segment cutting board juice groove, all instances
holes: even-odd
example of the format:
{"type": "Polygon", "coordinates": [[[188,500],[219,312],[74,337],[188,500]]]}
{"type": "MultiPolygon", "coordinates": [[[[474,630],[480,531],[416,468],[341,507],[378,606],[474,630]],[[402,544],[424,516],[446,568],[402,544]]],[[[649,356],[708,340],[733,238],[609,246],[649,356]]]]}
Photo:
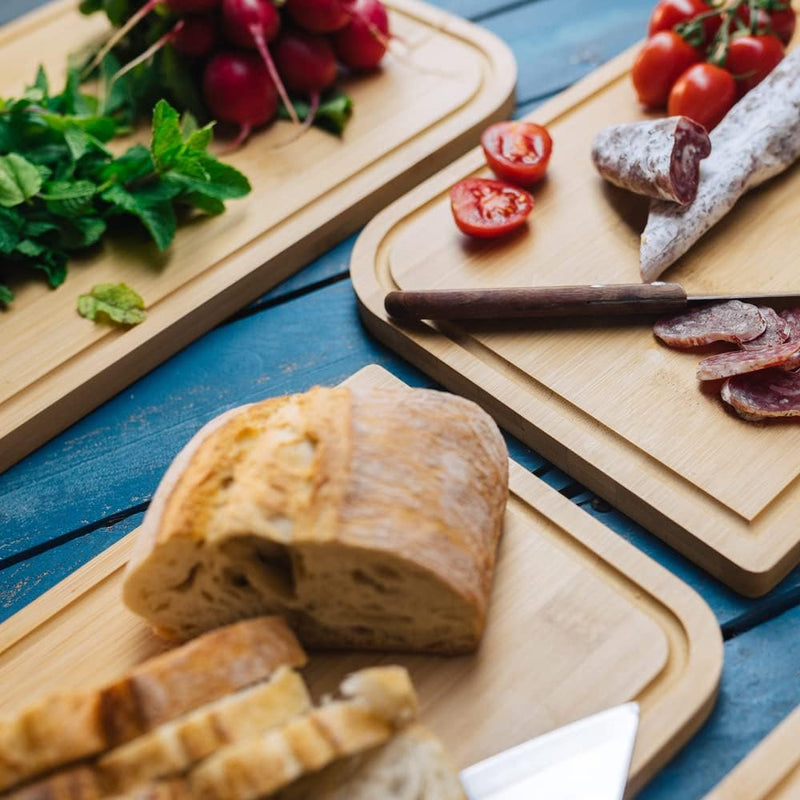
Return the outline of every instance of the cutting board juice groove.
{"type": "MultiPolygon", "coordinates": [[[[454,228],[446,192],[455,181],[473,174],[487,174],[482,153],[474,150],[388,208],[365,229],[354,250],[350,271],[365,323],[378,338],[453,390],[479,400],[504,427],[738,591],[752,596],[766,593],[800,560],[800,492],[800,424],[748,424],[724,409],[716,389],[701,391],[693,374],[699,355],[668,349],[654,339],[650,322],[583,322],[394,324],[383,310],[383,296],[393,288],[414,289],[638,282],[638,237],[646,217],[648,202],[603,183],[588,160],[592,136],[604,125],[641,117],[627,76],[637,48],[633,48],[528,117],[549,126],[555,142],[548,180],[534,190],[537,204],[528,229],[496,242],[469,242],[454,228]]],[[[800,170],[795,169],[749,195],[664,278],[681,283],[689,294],[796,291],[796,253],[800,247],[800,229],[796,224],[800,191],[800,170]],[[769,270],[754,270],[753,264],[769,264],[769,270]]]]}
{"type": "MultiPolygon", "coordinates": [[[[391,25],[410,50],[408,58],[416,67],[388,56],[381,72],[346,80],[343,87],[354,99],[355,113],[341,140],[314,128],[293,144],[275,150],[292,135],[290,123],[278,122],[226,159],[248,175],[254,188],[250,197],[230,203],[226,214],[185,225],[166,255],[138,238],[110,238],[98,255],[75,261],[65,284],[54,292],[37,280],[20,283],[12,310],[2,314],[4,334],[0,349],[4,369],[0,377],[0,466],[3,470],[194,339],[334,245],[390,201],[472,146],[485,121],[506,117],[512,106],[516,69],[509,48],[494,35],[452,15],[413,0],[390,0],[391,25]],[[100,282],[123,280],[136,288],[148,304],[148,320],[125,332],[85,321],[75,312],[75,298],[100,282]],[[443,60],[448,70],[432,69],[443,60]]],[[[55,87],[62,81],[67,54],[107,34],[104,15],[80,16],[75,0],[61,0],[0,29],[0,96],[18,94],[42,61],[55,87]]]]}
{"type": "MultiPolygon", "coordinates": [[[[421,696],[423,720],[441,735],[460,767],[588,714],[634,698],[642,704],[642,717],[631,773],[631,792],[637,790],[677,751],[708,715],[715,699],[722,663],[722,639],[712,612],[692,590],[537,478],[511,462],[511,499],[496,571],[486,635],[476,655],[455,658],[422,656],[328,653],[315,654],[306,671],[315,696],[333,690],[344,673],[375,662],[397,662],[409,666],[421,696]]],[[[121,605],[120,588],[123,567],[136,533],[129,535],[0,626],[0,686],[14,686],[14,692],[0,696],[0,715],[55,689],[85,686],[107,679],[165,647],[146,625],[121,605]]],[[[349,381],[362,386],[397,384],[397,379],[375,365],[359,372],[349,381]]]]}

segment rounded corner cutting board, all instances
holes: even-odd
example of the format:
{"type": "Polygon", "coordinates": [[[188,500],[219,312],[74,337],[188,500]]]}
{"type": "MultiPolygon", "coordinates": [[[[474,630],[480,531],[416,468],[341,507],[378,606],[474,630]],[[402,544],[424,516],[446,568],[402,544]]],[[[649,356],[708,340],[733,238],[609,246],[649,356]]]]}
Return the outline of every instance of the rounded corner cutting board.
{"type": "MultiPolygon", "coordinates": [[[[388,54],[379,72],[346,80],[342,86],[354,99],[354,113],[342,139],[312,128],[294,143],[280,147],[293,133],[290,123],[278,122],[265,132],[256,133],[240,151],[224,157],[249,177],[254,189],[249,197],[229,203],[227,213],[183,226],[170,250],[160,256],[153,245],[110,237],[97,257],[72,260],[66,283],[53,292],[36,278],[14,287],[18,295],[10,309],[0,314],[0,472],[219,322],[309,262],[371,218],[375,212],[472,146],[485,122],[506,117],[512,106],[517,71],[510,49],[494,35],[459,18],[415,0],[388,0],[392,27],[406,49],[400,58],[388,54]],[[129,283],[144,297],[148,307],[147,321],[125,332],[85,320],[76,313],[77,296],[106,281],[129,283]]],[[[107,35],[109,27],[104,15],[80,16],[76,0],[62,0],[0,28],[0,97],[18,93],[34,78],[38,63],[43,63],[55,87],[62,81],[68,53],[107,35]]]]}
{"type": "MultiPolygon", "coordinates": [[[[547,180],[533,191],[537,202],[528,228],[505,240],[469,241],[453,225],[446,192],[455,181],[474,174],[487,174],[481,150],[471,152],[387,208],[363,232],[352,253],[351,274],[365,324],[381,340],[449,388],[481,402],[505,428],[740,593],[754,597],[768,591],[800,561],[800,422],[793,420],[753,424],[724,409],[717,385],[702,391],[694,373],[701,354],[663,347],[652,334],[652,321],[487,323],[396,325],[385,314],[382,298],[392,289],[449,288],[639,282],[639,236],[646,220],[648,201],[602,182],[590,162],[591,141],[603,126],[642,117],[628,74],[635,52],[633,48],[527,117],[548,126],[555,143],[547,180]]],[[[800,250],[800,165],[753,191],[661,279],[681,282],[689,294],[800,291],[797,255],[800,250]]]]}
{"type": "Polygon", "coordinates": [[[773,731],[706,796],[703,800],[798,800],[800,795],[800,709],[799,707],[773,731]]]}
{"type": "MultiPolygon", "coordinates": [[[[641,703],[642,716],[632,767],[630,790],[637,790],[681,747],[707,716],[715,700],[722,664],[722,637],[711,610],[691,589],[513,461],[510,473],[511,494],[495,574],[486,632],[477,654],[459,657],[327,653],[313,654],[306,672],[315,697],[334,689],[345,673],[375,662],[402,663],[410,668],[421,698],[421,719],[441,736],[460,768],[570,721],[633,698],[641,703]]],[[[116,676],[129,666],[164,648],[147,626],[120,603],[122,569],[132,545],[132,533],[0,626],[0,686],[14,689],[0,694],[0,716],[57,688],[86,687],[116,676]]],[[[347,381],[358,386],[401,385],[381,367],[368,366],[347,381]]]]}

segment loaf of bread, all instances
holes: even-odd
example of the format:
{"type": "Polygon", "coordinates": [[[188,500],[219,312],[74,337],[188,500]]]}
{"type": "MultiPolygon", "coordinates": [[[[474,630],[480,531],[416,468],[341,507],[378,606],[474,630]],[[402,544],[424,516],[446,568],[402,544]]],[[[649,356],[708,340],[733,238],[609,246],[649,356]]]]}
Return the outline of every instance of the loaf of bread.
{"type": "Polygon", "coordinates": [[[57,767],[92,756],[131,740],[174,718],[225,695],[266,678],[281,665],[302,666],[306,660],[303,649],[280,617],[264,617],[245,621],[214,631],[134,667],[123,677],[98,689],[59,693],[46,698],[15,715],[0,721],[0,789],[5,789],[57,767]]]}
{"type": "MultiPolygon", "coordinates": [[[[280,667],[269,681],[227,696],[161,726],[151,732],[113,750],[100,758],[96,768],[101,783],[107,794],[123,792],[141,783],[181,774],[225,745],[253,737],[287,722],[292,718],[309,710],[311,703],[307,688],[300,675],[287,667],[280,667]]],[[[78,800],[90,800],[81,796],[78,800]]]]}
{"type": "Polygon", "coordinates": [[[399,733],[387,743],[364,753],[337,761],[320,771],[303,777],[271,796],[270,800],[466,800],[458,775],[438,739],[420,726],[413,726],[399,733]]]}
{"type": "Polygon", "coordinates": [[[306,645],[328,648],[366,648],[454,653],[475,649],[484,629],[496,552],[508,490],[506,446],[495,424],[477,405],[462,398],[432,390],[317,388],[307,393],[267,401],[229,412],[201,429],[166,473],[145,518],[124,582],[124,599],[131,609],[148,619],[163,636],[183,638],[239,618],[268,613],[283,613],[306,645]]]}

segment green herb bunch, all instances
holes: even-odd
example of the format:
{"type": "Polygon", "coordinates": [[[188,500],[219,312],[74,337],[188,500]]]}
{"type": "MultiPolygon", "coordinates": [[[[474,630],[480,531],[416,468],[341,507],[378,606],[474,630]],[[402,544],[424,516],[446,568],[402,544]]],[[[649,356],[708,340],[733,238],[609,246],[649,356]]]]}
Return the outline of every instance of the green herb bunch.
{"type": "Polygon", "coordinates": [[[199,127],[191,115],[180,116],[170,104],[160,99],[153,110],[151,146],[135,145],[117,157],[105,146],[115,135],[127,131],[119,116],[111,116],[108,103],[101,109],[97,99],[82,92],[77,71],[71,71],[62,93],[50,96],[47,78],[40,68],[35,82],[20,99],[0,100],[0,306],[12,302],[13,294],[3,277],[14,266],[40,271],[54,288],[65,280],[69,256],[99,243],[114,217],[136,218],[161,251],[169,247],[177,228],[177,211],[182,207],[214,215],[225,211],[224,201],[246,195],[251,190],[245,175],[206,152],[212,138],[212,126],[199,127]]]}

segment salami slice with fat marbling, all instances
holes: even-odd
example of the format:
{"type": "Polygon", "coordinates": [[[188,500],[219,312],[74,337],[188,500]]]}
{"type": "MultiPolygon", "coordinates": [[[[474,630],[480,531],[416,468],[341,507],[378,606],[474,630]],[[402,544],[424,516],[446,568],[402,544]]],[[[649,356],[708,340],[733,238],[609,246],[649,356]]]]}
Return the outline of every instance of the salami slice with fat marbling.
{"type": "Polygon", "coordinates": [[[600,175],[611,183],[633,192],[654,198],[684,204],[691,202],[697,193],[700,171],[700,161],[711,153],[711,144],[705,128],[687,117],[674,116],[665,119],[649,120],[611,126],[600,131],[595,138],[592,151],[592,159],[600,175]]]}
{"type": "Polygon", "coordinates": [[[716,354],[706,358],[699,362],[696,373],[699,380],[713,380],[767,369],[771,367],[788,365],[797,366],[800,355],[800,341],[791,340],[779,344],[716,354]]]}
{"type": "Polygon", "coordinates": [[[658,321],[654,327],[654,334],[668,345],[683,348],[698,346],[720,341],[726,341],[738,344],[754,339],[764,333],[767,324],[756,306],[736,300],[699,307],[679,316],[658,321]]]}
{"type": "Polygon", "coordinates": [[[640,266],[643,281],[652,281],[681,256],[731,209],[744,193],[785,170],[800,157],[800,46],[789,53],[764,80],[737,102],[710,135],[712,151],[704,163],[696,198],[685,207],[662,201],[653,201],[647,223],[641,239],[640,266]]]}
{"type": "Polygon", "coordinates": [[[800,372],[775,368],[768,370],[740,375],[728,379],[723,385],[721,392],[722,399],[733,407],[739,415],[749,420],[758,420],[767,418],[800,416],[800,372]]]}
{"type": "MultiPolygon", "coordinates": [[[[793,329],[789,321],[780,316],[774,309],[765,306],[758,308],[759,312],[764,320],[766,325],[764,332],[752,340],[741,342],[740,347],[746,350],[773,346],[782,344],[792,338],[793,329]]],[[[795,338],[800,339],[800,328],[795,338]]]]}

